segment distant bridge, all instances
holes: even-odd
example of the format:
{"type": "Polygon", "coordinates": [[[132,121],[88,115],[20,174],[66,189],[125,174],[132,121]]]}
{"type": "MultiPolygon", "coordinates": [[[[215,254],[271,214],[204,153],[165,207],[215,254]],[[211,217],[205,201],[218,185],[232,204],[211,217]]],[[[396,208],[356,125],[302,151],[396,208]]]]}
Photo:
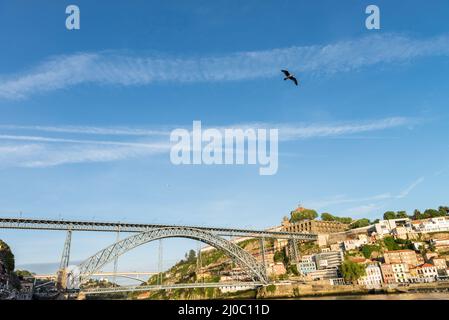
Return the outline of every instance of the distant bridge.
{"type": "MultiPolygon", "coordinates": [[[[90,277],[121,277],[139,281],[144,282],[140,277],[146,277],[146,276],[150,277],[159,274],[156,272],[115,272],[117,273],[111,272],[98,272],[90,275],[90,277]]],[[[49,279],[54,280],[58,279],[57,278],[57,274],[41,274],[39,275],[33,275],[33,278],[41,280],[49,279]]]]}
{"type": "Polygon", "coordinates": [[[72,291],[72,292],[86,295],[105,294],[109,293],[130,292],[153,291],[165,290],[180,289],[203,288],[225,288],[231,290],[239,290],[252,289],[263,286],[263,283],[251,282],[238,282],[236,283],[192,283],[182,284],[160,285],[134,286],[123,286],[106,288],[102,288],[82,289],[79,291],[72,291]]]}

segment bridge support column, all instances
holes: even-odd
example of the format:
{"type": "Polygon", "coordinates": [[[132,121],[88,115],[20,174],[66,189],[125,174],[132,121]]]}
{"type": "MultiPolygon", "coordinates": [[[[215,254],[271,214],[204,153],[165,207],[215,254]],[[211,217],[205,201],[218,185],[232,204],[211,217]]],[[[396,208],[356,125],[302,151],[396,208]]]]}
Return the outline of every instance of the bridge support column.
{"type": "MultiPolygon", "coordinates": [[[[201,246],[199,242],[198,243],[197,254],[197,258],[196,275],[196,282],[198,282],[200,281],[199,276],[200,273],[202,273],[202,267],[201,250],[201,246]]],[[[204,278],[201,274],[202,280],[203,282],[204,280],[204,278]]]]}
{"type": "Polygon", "coordinates": [[[288,248],[289,246],[289,253],[292,263],[295,263],[296,265],[297,266],[299,262],[299,256],[297,248],[298,243],[297,240],[293,239],[291,239],[290,238],[288,248]]]}
{"type": "Polygon", "coordinates": [[[163,254],[162,239],[159,239],[159,245],[158,262],[158,284],[161,285],[162,285],[163,279],[163,254]]]}
{"type": "MultiPolygon", "coordinates": [[[[113,278],[114,279],[112,280],[115,287],[116,283],[116,275],[118,267],[118,261],[119,257],[117,256],[114,261],[114,268],[113,272],[114,272],[113,278]]],[[[118,242],[120,239],[120,226],[119,224],[116,238],[116,242],[118,242]]]]}
{"type": "Polygon", "coordinates": [[[267,273],[267,269],[265,253],[265,238],[263,237],[261,238],[260,239],[260,246],[262,262],[263,267],[265,271],[265,273],[267,273]]]}
{"type": "Polygon", "coordinates": [[[70,259],[71,241],[72,235],[72,231],[70,228],[67,232],[66,239],[65,241],[62,255],[60,265],[57,276],[57,285],[58,289],[66,289],[67,283],[67,268],[69,264],[70,259]]]}

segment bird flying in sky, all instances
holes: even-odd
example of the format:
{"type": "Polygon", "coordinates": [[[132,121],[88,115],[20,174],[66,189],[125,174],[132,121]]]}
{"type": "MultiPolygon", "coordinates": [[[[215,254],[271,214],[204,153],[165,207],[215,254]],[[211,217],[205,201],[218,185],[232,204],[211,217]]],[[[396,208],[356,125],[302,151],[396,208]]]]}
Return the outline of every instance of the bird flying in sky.
{"type": "Polygon", "coordinates": [[[286,80],[290,80],[294,82],[297,87],[298,85],[298,81],[293,74],[292,74],[287,70],[281,70],[285,75],[284,81],[286,80]]]}

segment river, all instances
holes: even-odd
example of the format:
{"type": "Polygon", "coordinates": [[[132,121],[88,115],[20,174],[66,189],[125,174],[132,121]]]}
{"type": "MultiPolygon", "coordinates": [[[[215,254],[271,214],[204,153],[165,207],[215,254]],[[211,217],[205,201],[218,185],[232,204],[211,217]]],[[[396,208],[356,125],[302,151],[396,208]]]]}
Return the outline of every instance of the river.
{"type": "Polygon", "coordinates": [[[316,297],[300,298],[300,300],[449,300],[449,293],[415,293],[393,294],[382,294],[360,295],[346,295],[336,296],[316,297]]]}

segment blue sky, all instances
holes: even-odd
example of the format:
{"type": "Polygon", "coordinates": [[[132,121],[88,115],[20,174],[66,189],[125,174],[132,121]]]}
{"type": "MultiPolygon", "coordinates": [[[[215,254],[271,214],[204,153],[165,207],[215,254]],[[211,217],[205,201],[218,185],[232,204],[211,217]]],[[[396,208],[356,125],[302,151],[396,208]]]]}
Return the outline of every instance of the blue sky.
{"type": "MultiPolygon", "coordinates": [[[[381,30],[370,31],[365,28],[365,9],[372,1],[245,1],[134,1],[132,5],[126,2],[90,1],[40,1],[0,1],[0,186],[0,215],[33,217],[197,224],[260,228],[277,225],[299,202],[306,206],[344,216],[378,218],[385,211],[423,209],[448,204],[448,136],[449,4],[445,1],[408,1],[407,5],[389,1],[375,1],[381,10],[381,30]],[[204,126],[213,127],[260,125],[280,129],[279,170],[275,176],[260,176],[255,166],[175,166],[170,163],[168,133],[175,128],[191,128],[193,120],[201,120],[204,126]],[[65,27],[65,7],[76,3],[81,9],[81,30],[68,32],[65,27]],[[294,71],[302,81],[299,88],[282,81],[281,67],[294,71]]],[[[1,231],[0,235],[14,247],[19,263],[53,262],[59,259],[65,234],[1,231]]],[[[113,235],[78,234],[74,239],[73,259],[81,260],[112,241],[113,235]]],[[[129,255],[122,268],[137,268],[144,254],[150,263],[157,256],[155,244],[129,255]]],[[[167,265],[195,243],[169,239],[166,254],[167,265]]]]}

